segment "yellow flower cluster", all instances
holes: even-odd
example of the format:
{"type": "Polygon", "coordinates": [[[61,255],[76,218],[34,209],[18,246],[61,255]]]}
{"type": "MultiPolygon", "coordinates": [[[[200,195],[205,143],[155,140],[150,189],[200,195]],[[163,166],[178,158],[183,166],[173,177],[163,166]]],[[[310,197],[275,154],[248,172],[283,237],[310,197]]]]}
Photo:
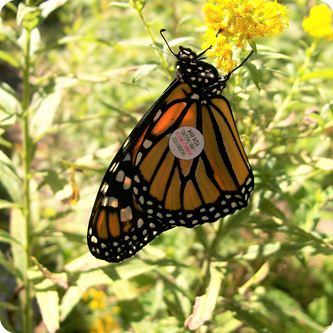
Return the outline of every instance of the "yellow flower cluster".
{"type": "Polygon", "coordinates": [[[113,317],[109,315],[105,314],[103,314],[100,318],[96,319],[95,320],[93,324],[90,328],[90,333],[109,333],[113,331],[118,331],[120,327],[113,317]]]}
{"type": "Polygon", "coordinates": [[[277,33],[288,27],[288,19],[286,18],[287,10],[285,6],[279,4],[275,1],[259,0],[215,0],[206,4],[203,8],[207,28],[205,36],[206,40],[203,46],[206,50],[211,44],[213,48],[207,51],[207,56],[214,58],[216,66],[223,69],[228,73],[235,67],[235,61],[233,61],[233,47],[240,48],[244,47],[244,44],[253,41],[254,37],[260,38],[277,33]]]}
{"type": "Polygon", "coordinates": [[[304,18],[303,22],[303,26],[304,30],[310,34],[314,39],[318,39],[323,38],[329,41],[333,40],[333,30],[331,25],[332,21],[332,11],[324,4],[315,6],[310,10],[310,16],[304,18]]]}
{"type": "Polygon", "coordinates": [[[87,303],[89,302],[89,308],[92,310],[100,309],[104,309],[106,307],[107,299],[106,295],[103,291],[94,289],[95,288],[89,288],[87,292],[83,293],[82,298],[83,301],[87,303]]]}

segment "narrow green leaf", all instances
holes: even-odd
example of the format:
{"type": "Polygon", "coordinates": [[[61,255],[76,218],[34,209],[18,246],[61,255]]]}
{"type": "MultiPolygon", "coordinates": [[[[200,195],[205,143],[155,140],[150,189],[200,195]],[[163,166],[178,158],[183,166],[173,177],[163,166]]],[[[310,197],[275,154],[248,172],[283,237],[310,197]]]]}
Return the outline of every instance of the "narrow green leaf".
{"type": "Polygon", "coordinates": [[[148,75],[149,75],[149,73],[153,71],[157,66],[156,64],[144,64],[146,65],[142,65],[134,74],[132,81],[134,83],[138,81],[144,77],[148,75]]]}
{"type": "Polygon", "coordinates": [[[13,67],[20,68],[20,65],[18,61],[11,55],[4,51],[1,51],[0,49],[0,59],[1,59],[12,65],[13,67]]]}
{"type": "Polygon", "coordinates": [[[13,208],[19,208],[22,206],[20,205],[15,203],[0,199],[0,209],[13,208]]]}
{"type": "Polygon", "coordinates": [[[251,44],[249,44],[254,53],[257,54],[258,53],[257,49],[257,45],[254,39],[249,43],[251,44]]]}
{"type": "Polygon", "coordinates": [[[46,278],[47,278],[54,283],[66,289],[68,288],[68,282],[67,273],[63,272],[64,273],[53,273],[49,271],[49,270],[39,263],[37,259],[33,257],[32,256],[32,261],[36,264],[43,273],[46,278]]]}
{"type": "Polygon", "coordinates": [[[259,91],[260,91],[259,80],[259,73],[256,67],[252,63],[248,62],[246,62],[245,65],[249,72],[250,77],[253,82],[256,86],[258,90],[259,91]]]}
{"type": "Polygon", "coordinates": [[[2,20],[0,20],[0,35],[2,35],[6,37],[15,45],[17,45],[17,41],[16,30],[10,26],[8,25],[3,25],[2,20]]]}
{"type": "Polygon", "coordinates": [[[21,246],[22,246],[17,239],[13,238],[8,232],[2,229],[0,229],[0,242],[2,242],[10,244],[15,244],[21,246]]]}
{"type": "Polygon", "coordinates": [[[41,291],[36,292],[36,298],[42,315],[43,321],[46,326],[49,333],[55,333],[59,328],[59,299],[57,291],[48,290],[50,291],[40,292],[41,291]]]}
{"type": "Polygon", "coordinates": [[[316,159],[316,167],[322,170],[331,172],[333,169],[333,159],[321,157],[316,159]]]}
{"type": "Polygon", "coordinates": [[[293,61],[294,60],[284,54],[279,53],[275,52],[268,52],[260,51],[258,54],[258,55],[260,58],[271,59],[283,59],[291,61],[293,61]]]}
{"type": "Polygon", "coordinates": [[[220,291],[222,281],[224,277],[226,270],[226,263],[219,267],[218,271],[215,266],[213,262],[210,267],[210,275],[211,273],[209,284],[207,288],[206,293],[202,296],[196,297],[195,301],[195,305],[193,307],[193,314],[186,320],[184,325],[190,330],[195,330],[202,326],[206,321],[210,319],[215,308],[218,295],[220,291]]]}
{"type": "Polygon", "coordinates": [[[307,315],[303,310],[298,302],[283,291],[276,289],[272,289],[265,292],[266,293],[259,292],[254,294],[258,297],[258,299],[264,303],[265,307],[272,308],[279,312],[279,317],[282,318],[284,317],[293,319],[297,321],[301,324],[305,324],[309,327],[323,333],[324,327],[319,324],[307,315]]]}
{"type": "Polygon", "coordinates": [[[274,216],[282,220],[283,221],[287,221],[287,219],[284,213],[284,212],[277,207],[273,202],[265,198],[262,198],[260,202],[259,207],[261,212],[265,212],[269,214],[270,216],[274,216]]]}
{"type": "Polygon", "coordinates": [[[31,133],[34,138],[38,137],[39,139],[51,128],[55,114],[59,107],[63,94],[62,90],[57,90],[45,97],[41,103],[38,110],[34,115],[31,121],[31,133]]]}
{"type": "MultiPolygon", "coordinates": [[[[19,306],[16,306],[10,303],[0,302],[0,309],[4,309],[12,311],[18,311],[20,310],[19,306]]],[[[1,333],[3,333],[2,331],[1,333]]]]}
{"type": "Polygon", "coordinates": [[[22,182],[20,178],[18,176],[15,170],[11,160],[1,151],[0,152],[0,181],[11,197],[12,199],[15,203],[19,203],[22,197],[21,194],[22,186],[22,182]]]}
{"type": "Polygon", "coordinates": [[[154,327],[152,321],[143,319],[145,320],[137,321],[132,321],[131,326],[133,329],[133,331],[138,333],[140,332],[151,333],[155,333],[156,331],[156,327],[154,327]]]}
{"type": "MultiPolygon", "coordinates": [[[[14,263],[10,262],[5,256],[1,250],[0,253],[0,264],[7,272],[13,276],[22,280],[23,280],[23,276],[19,270],[15,267],[14,263]]],[[[23,253],[23,250],[22,251],[23,253]]]]}
{"type": "Polygon", "coordinates": [[[218,313],[214,315],[215,329],[213,327],[212,332],[215,333],[230,333],[237,332],[237,328],[238,329],[243,326],[243,323],[235,318],[234,317],[232,312],[230,311],[223,311],[222,313],[218,313]]]}
{"type": "Polygon", "coordinates": [[[0,83],[0,108],[2,108],[8,115],[12,115],[17,113],[21,113],[22,109],[21,110],[21,105],[19,101],[16,97],[15,93],[10,86],[5,83],[0,83]]]}
{"type": "Polygon", "coordinates": [[[58,8],[64,5],[68,0],[49,0],[40,4],[39,7],[42,10],[41,15],[44,19],[48,17],[48,15],[54,11],[58,8]]]}
{"type": "MultiPolygon", "coordinates": [[[[7,332],[14,332],[14,328],[12,326],[9,322],[7,317],[9,316],[3,316],[4,311],[0,311],[0,322],[1,324],[0,328],[4,329],[7,332]]],[[[13,308],[13,309],[8,308],[8,310],[16,311],[15,310],[17,309],[13,308]]],[[[11,305],[10,303],[9,307],[11,305]]]]}
{"type": "Polygon", "coordinates": [[[70,286],[72,287],[69,287],[64,295],[61,300],[60,309],[60,320],[61,322],[67,318],[67,317],[74,308],[80,301],[83,293],[83,292],[88,288],[84,287],[70,286]]]}
{"type": "Polygon", "coordinates": [[[308,312],[313,319],[317,322],[323,325],[326,325],[330,320],[330,315],[329,310],[330,310],[328,297],[324,294],[322,297],[314,299],[308,306],[308,312]]]}
{"type": "Polygon", "coordinates": [[[325,69],[314,71],[309,72],[302,75],[301,80],[303,81],[307,81],[313,79],[333,79],[333,69],[327,68],[325,69]]]}
{"type": "Polygon", "coordinates": [[[128,3],[116,2],[112,2],[108,5],[111,6],[112,6],[124,8],[132,8],[132,6],[128,3]]]}
{"type": "Polygon", "coordinates": [[[269,261],[266,261],[255,274],[241,287],[238,290],[241,295],[245,294],[246,291],[252,286],[259,283],[260,282],[266,277],[269,272],[270,267],[269,266],[269,261]]]}
{"type": "Polygon", "coordinates": [[[271,320],[273,319],[268,317],[264,315],[266,313],[261,312],[256,304],[248,303],[247,305],[243,305],[241,301],[240,303],[234,302],[226,304],[227,308],[232,311],[233,314],[236,319],[242,322],[245,322],[257,332],[264,333],[268,332],[271,333],[281,333],[281,331],[277,325],[271,320]]]}
{"type": "Polygon", "coordinates": [[[26,276],[25,268],[27,265],[27,258],[25,250],[27,238],[27,233],[25,219],[21,210],[15,208],[11,210],[10,221],[10,231],[11,237],[15,239],[20,245],[15,244],[17,243],[12,243],[11,251],[13,256],[14,262],[16,267],[20,273],[21,277],[26,276]]]}

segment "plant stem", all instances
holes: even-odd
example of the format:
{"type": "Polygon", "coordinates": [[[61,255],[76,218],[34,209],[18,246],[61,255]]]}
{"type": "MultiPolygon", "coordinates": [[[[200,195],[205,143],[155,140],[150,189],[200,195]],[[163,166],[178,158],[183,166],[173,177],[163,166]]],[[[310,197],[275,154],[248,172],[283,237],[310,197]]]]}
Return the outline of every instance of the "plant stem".
{"type": "MultiPolygon", "coordinates": [[[[151,39],[153,44],[156,45],[156,42],[153,34],[150,28],[150,24],[146,22],[146,21],[143,15],[141,6],[135,1],[134,2],[133,7],[136,9],[142,22],[146,29],[148,34],[149,35],[151,39]]],[[[171,80],[172,78],[173,80],[174,76],[163,55],[162,56],[162,52],[157,52],[161,60],[163,66],[167,72],[171,80]]]]}
{"type": "Polygon", "coordinates": [[[220,219],[218,223],[218,228],[215,234],[215,236],[212,242],[208,251],[207,252],[207,256],[204,262],[202,271],[203,271],[204,276],[203,285],[203,289],[204,291],[207,287],[210,279],[210,267],[212,259],[216,251],[217,246],[219,245],[224,235],[224,219],[220,219]]]}
{"type": "Polygon", "coordinates": [[[24,58],[25,58],[23,73],[23,93],[22,106],[23,112],[22,116],[23,148],[24,178],[24,214],[26,226],[25,225],[26,235],[26,249],[25,253],[26,257],[25,259],[26,266],[24,269],[25,300],[21,302],[25,307],[24,311],[23,332],[27,333],[31,332],[32,326],[32,315],[31,311],[32,291],[32,287],[31,282],[28,278],[28,269],[31,265],[31,231],[30,190],[30,179],[31,175],[30,171],[31,159],[31,139],[29,131],[29,118],[30,88],[29,77],[30,79],[30,41],[31,35],[30,31],[26,30],[26,41],[24,58]]]}

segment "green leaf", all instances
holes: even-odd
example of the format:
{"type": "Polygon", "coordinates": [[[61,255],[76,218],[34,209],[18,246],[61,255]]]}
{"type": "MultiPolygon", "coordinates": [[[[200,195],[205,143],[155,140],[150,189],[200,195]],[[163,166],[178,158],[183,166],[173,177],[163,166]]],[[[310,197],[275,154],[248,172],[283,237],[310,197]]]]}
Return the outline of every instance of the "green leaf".
{"type": "Polygon", "coordinates": [[[55,333],[59,328],[59,301],[58,292],[50,290],[48,291],[36,291],[36,298],[42,315],[43,321],[46,326],[49,333],[55,333]]]}
{"type": "Polygon", "coordinates": [[[12,244],[16,244],[21,246],[21,244],[18,240],[14,238],[6,231],[2,229],[0,229],[0,241],[5,243],[12,244]]]}
{"type": "Polygon", "coordinates": [[[62,99],[63,94],[62,90],[59,89],[48,95],[48,96],[44,97],[37,111],[34,115],[31,121],[31,128],[30,128],[32,136],[39,139],[45,135],[51,127],[53,123],[53,121],[55,114],[58,109],[62,99]]]}
{"type": "Polygon", "coordinates": [[[216,329],[213,328],[212,332],[215,333],[233,333],[238,331],[236,330],[243,326],[243,323],[235,318],[234,317],[232,312],[230,311],[223,311],[222,313],[218,313],[214,316],[215,328],[216,329]]]}
{"type": "Polygon", "coordinates": [[[63,189],[68,183],[68,181],[60,176],[59,172],[54,171],[56,170],[48,169],[44,169],[46,170],[41,170],[41,174],[43,178],[37,189],[41,189],[43,186],[48,185],[50,186],[54,194],[63,189]]]}
{"type": "Polygon", "coordinates": [[[1,51],[0,49],[0,59],[4,60],[5,61],[14,67],[19,68],[21,67],[19,63],[13,56],[8,53],[4,51],[1,51]]]}
{"type": "Polygon", "coordinates": [[[69,288],[68,287],[68,278],[66,273],[65,272],[61,273],[53,273],[49,271],[49,270],[39,263],[37,259],[33,257],[32,256],[32,260],[38,267],[42,272],[46,278],[53,282],[55,284],[57,284],[65,289],[69,288]]]}
{"type": "Polygon", "coordinates": [[[16,30],[10,26],[8,25],[3,25],[2,20],[0,20],[0,36],[2,35],[6,37],[15,45],[17,45],[17,43],[16,30]]]}
{"type": "Polygon", "coordinates": [[[301,324],[305,324],[310,327],[319,332],[323,332],[324,327],[320,325],[306,314],[301,307],[299,303],[287,294],[282,291],[276,289],[272,289],[265,292],[266,293],[259,292],[255,292],[255,294],[261,302],[263,302],[266,308],[272,308],[276,312],[278,312],[279,318],[284,318],[282,317],[293,319],[301,324]]]}
{"type": "Polygon", "coordinates": [[[133,6],[128,3],[116,2],[112,2],[108,5],[111,6],[112,6],[124,8],[133,8],[131,7],[133,6]]]}
{"type": "Polygon", "coordinates": [[[14,207],[11,212],[10,219],[10,231],[11,237],[15,239],[20,245],[12,243],[11,250],[13,256],[13,260],[17,268],[20,273],[21,278],[25,276],[26,272],[25,271],[25,267],[27,267],[27,258],[25,250],[27,239],[27,234],[26,223],[25,219],[21,210],[14,207]]]}
{"type": "Polygon", "coordinates": [[[325,294],[324,296],[314,299],[308,306],[308,312],[313,319],[317,322],[325,326],[330,322],[330,319],[329,308],[330,310],[328,298],[325,294]]]}
{"type": "Polygon", "coordinates": [[[22,182],[20,178],[18,176],[13,165],[12,166],[12,162],[1,150],[0,152],[0,181],[11,197],[12,199],[15,203],[20,203],[22,196],[22,182]]]}
{"type": "Polygon", "coordinates": [[[144,77],[150,74],[157,66],[157,64],[146,64],[142,66],[134,73],[134,76],[132,82],[134,83],[138,81],[144,77]]]}
{"type": "Polygon", "coordinates": [[[315,163],[316,167],[322,170],[330,172],[333,170],[333,159],[321,157],[318,157],[315,163]]]}
{"type": "Polygon", "coordinates": [[[61,300],[60,309],[60,322],[64,321],[77,304],[80,302],[83,293],[88,288],[84,287],[82,287],[72,286],[67,289],[65,294],[64,295],[61,300]]]}
{"type": "Polygon", "coordinates": [[[267,277],[266,276],[269,272],[270,267],[269,266],[269,261],[266,261],[255,274],[241,287],[238,290],[241,295],[245,294],[246,291],[252,286],[257,284],[267,277]]]}
{"type": "Polygon", "coordinates": [[[332,253],[332,249],[329,245],[325,246],[321,244],[312,243],[311,245],[307,242],[301,243],[301,242],[289,244],[290,243],[286,244],[279,242],[260,245],[252,245],[248,247],[247,251],[243,254],[239,254],[234,257],[234,259],[239,259],[252,260],[262,258],[268,258],[272,256],[278,256],[282,257],[287,256],[293,256],[302,254],[313,255],[320,253],[326,254],[327,255],[332,253]]]}
{"type": "Polygon", "coordinates": [[[239,302],[233,301],[232,303],[226,302],[226,307],[233,312],[234,317],[239,321],[244,322],[244,321],[258,333],[267,333],[265,332],[274,333],[281,333],[281,331],[277,325],[269,318],[261,311],[260,310],[256,304],[250,303],[244,304],[243,299],[239,302]]]}
{"type": "Polygon", "coordinates": [[[22,206],[20,205],[15,203],[0,199],[0,209],[13,208],[19,208],[22,206]]]}
{"type": "MultiPolygon", "coordinates": [[[[1,250],[0,253],[0,264],[8,273],[17,278],[22,280],[23,282],[23,276],[20,271],[15,267],[14,263],[8,260],[5,256],[1,250]]],[[[22,253],[25,250],[21,248],[22,253]]]]}
{"type": "Polygon", "coordinates": [[[313,71],[306,73],[303,76],[302,74],[301,80],[303,81],[307,81],[313,79],[324,79],[326,80],[333,79],[333,69],[328,68],[320,70],[314,71],[313,71]]]}
{"type": "Polygon", "coordinates": [[[41,15],[43,18],[44,19],[48,17],[50,13],[51,13],[57,9],[65,4],[68,0],[49,0],[40,4],[39,7],[42,10],[41,15]]]}
{"type": "Polygon", "coordinates": [[[202,296],[196,297],[195,301],[195,305],[193,307],[193,313],[185,322],[184,326],[190,330],[195,330],[204,324],[207,320],[211,319],[214,310],[216,305],[217,298],[219,294],[221,286],[222,281],[225,276],[226,270],[226,263],[222,263],[222,265],[219,263],[212,263],[210,267],[210,275],[211,273],[209,284],[207,288],[206,293],[202,296]],[[220,264],[219,269],[215,269],[218,264],[220,264]]]}
{"type": "Polygon", "coordinates": [[[284,54],[279,53],[275,52],[269,52],[259,51],[258,56],[258,57],[266,59],[282,59],[286,60],[293,61],[293,59],[289,57],[284,54]]]}
{"type": "MultiPolygon", "coordinates": [[[[7,115],[7,116],[11,116],[17,113],[21,113],[22,109],[21,110],[21,105],[19,101],[16,97],[15,93],[10,86],[5,83],[0,83],[0,106],[7,115]]],[[[2,118],[4,117],[3,115],[2,118]]]]}
{"type": "Polygon", "coordinates": [[[253,52],[256,54],[258,53],[257,49],[257,45],[254,39],[249,43],[249,44],[253,52]]]}
{"type": "Polygon", "coordinates": [[[41,14],[42,10],[40,9],[41,8],[28,6],[21,2],[18,7],[17,18],[17,23],[19,26],[22,22],[22,24],[28,31],[32,31],[34,28],[38,26],[41,19],[41,14]]]}
{"type": "Polygon", "coordinates": [[[287,221],[287,219],[284,213],[271,201],[265,198],[261,198],[259,206],[260,211],[269,214],[269,216],[274,216],[280,219],[285,222],[287,221]]]}
{"type": "Polygon", "coordinates": [[[256,86],[258,90],[259,91],[260,91],[259,80],[259,72],[256,67],[256,66],[249,62],[246,62],[245,65],[249,72],[250,77],[253,82],[256,86]]]}

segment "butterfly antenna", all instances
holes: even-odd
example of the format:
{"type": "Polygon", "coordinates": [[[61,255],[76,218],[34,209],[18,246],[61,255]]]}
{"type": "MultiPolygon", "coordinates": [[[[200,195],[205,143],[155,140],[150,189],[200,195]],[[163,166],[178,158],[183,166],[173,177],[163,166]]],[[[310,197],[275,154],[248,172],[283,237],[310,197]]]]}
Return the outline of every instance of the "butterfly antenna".
{"type": "Polygon", "coordinates": [[[250,53],[241,64],[233,69],[228,75],[229,76],[238,69],[244,65],[244,64],[250,57],[254,52],[255,51],[251,51],[250,53]]]}
{"type": "Polygon", "coordinates": [[[162,29],[161,28],[160,33],[166,44],[172,54],[172,55],[177,56],[172,50],[163,34],[164,31],[165,33],[166,29],[162,29]]]}
{"type": "Polygon", "coordinates": [[[196,59],[198,59],[203,55],[210,49],[214,46],[212,45],[211,44],[208,48],[203,51],[198,55],[197,55],[196,59]]]}

